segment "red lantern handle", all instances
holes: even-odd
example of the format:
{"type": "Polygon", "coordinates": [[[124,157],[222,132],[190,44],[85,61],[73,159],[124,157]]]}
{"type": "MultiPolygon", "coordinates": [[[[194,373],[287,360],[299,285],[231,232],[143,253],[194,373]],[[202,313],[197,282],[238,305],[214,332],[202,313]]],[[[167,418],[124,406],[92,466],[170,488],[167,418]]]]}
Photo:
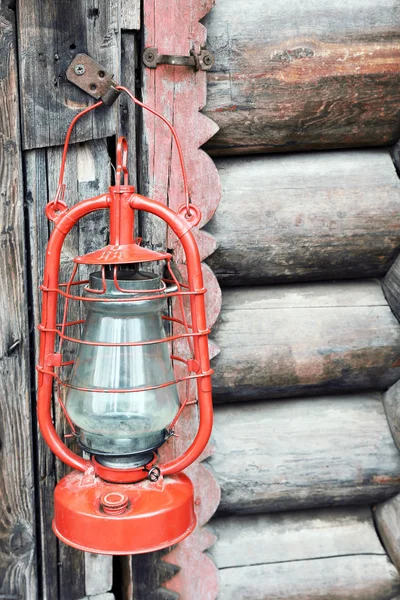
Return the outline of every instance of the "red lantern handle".
{"type": "MultiPolygon", "coordinates": [[[[99,101],[94,104],[86,108],[75,116],[68,127],[64,144],[60,170],[58,184],[55,198],[48,203],[46,213],[50,220],[54,220],[59,212],[65,210],[67,207],[64,201],[65,185],[63,182],[66,162],[69,144],[72,132],[78,120],[86,114],[95,109],[103,105],[103,101],[99,101]]],[[[165,123],[170,130],[177,148],[182,175],[185,200],[185,217],[192,220],[196,225],[199,221],[195,222],[194,211],[197,217],[196,207],[190,203],[190,201],[187,176],[182,149],[178,135],[172,123],[161,114],[136,98],[129,89],[123,86],[116,86],[117,90],[125,92],[134,103],[157,117],[165,123]]],[[[125,138],[119,138],[117,149],[117,163],[116,184],[120,185],[121,174],[124,173],[124,184],[126,185],[128,181],[128,172],[126,167],[127,149],[127,143],[125,138]]]]}
{"type": "MultiPolygon", "coordinates": [[[[66,447],[56,432],[51,416],[51,402],[53,383],[52,372],[56,363],[54,352],[57,306],[57,291],[58,283],[60,258],[64,239],[73,226],[83,217],[93,211],[109,208],[109,195],[104,195],[86,200],[65,211],[56,219],[55,226],[48,243],[44,276],[42,316],[39,367],[38,406],[38,420],[43,437],[51,450],[58,458],[71,467],[80,471],[85,471],[93,468],[90,462],[78,456],[66,447]]],[[[200,293],[189,296],[195,318],[192,323],[193,333],[201,334],[194,336],[194,344],[201,370],[204,375],[197,380],[200,420],[197,434],[191,445],[184,454],[160,467],[162,475],[170,475],[184,470],[200,456],[208,442],[211,434],[213,418],[211,390],[211,374],[208,350],[208,341],[204,300],[203,293],[203,281],[200,258],[196,242],[191,230],[192,224],[161,203],[137,194],[132,194],[129,203],[132,209],[143,210],[161,218],[170,226],[182,243],[185,252],[188,272],[189,290],[200,293]]]]}

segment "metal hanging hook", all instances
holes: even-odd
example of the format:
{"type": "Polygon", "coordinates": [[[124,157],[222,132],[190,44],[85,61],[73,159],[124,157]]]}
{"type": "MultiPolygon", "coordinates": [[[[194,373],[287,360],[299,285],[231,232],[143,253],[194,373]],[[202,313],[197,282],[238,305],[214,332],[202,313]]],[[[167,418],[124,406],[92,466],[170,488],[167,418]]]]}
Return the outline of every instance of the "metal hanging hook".
{"type": "MultiPolygon", "coordinates": [[[[189,193],[187,176],[182,149],[176,130],[170,121],[157,111],[153,109],[136,98],[129,89],[123,86],[115,85],[114,89],[118,92],[125,92],[135,104],[159,118],[167,125],[170,130],[177,148],[182,175],[185,200],[185,204],[179,207],[177,213],[184,218],[192,227],[198,225],[201,219],[201,212],[199,208],[191,203],[189,193]]],[[[66,135],[61,164],[57,191],[54,200],[50,201],[46,208],[46,214],[50,220],[54,221],[59,215],[67,209],[67,205],[64,201],[65,184],[63,183],[64,177],[66,159],[71,135],[77,121],[82,117],[91,111],[103,105],[103,101],[101,100],[77,114],[70,123],[66,135]]],[[[120,185],[122,173],[124,177],[124,185],[128,185],[127,152],[127,143],[126,138],[122,137],[118,139],[117,150],[117,162],[116,181],[120,185]]]]}

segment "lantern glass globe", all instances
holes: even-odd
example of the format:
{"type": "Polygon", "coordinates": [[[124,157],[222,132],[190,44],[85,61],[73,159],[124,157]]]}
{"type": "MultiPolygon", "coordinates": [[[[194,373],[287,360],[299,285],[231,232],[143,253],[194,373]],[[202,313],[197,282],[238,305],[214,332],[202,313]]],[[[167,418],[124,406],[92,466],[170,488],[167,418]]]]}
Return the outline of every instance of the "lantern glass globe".
{"type": "Polygon", "coordinates": [[[82,335],[82,340],[73,367],[65,399],[66,409],[70,418],[79,431],[80,442],[85,449],[97,456],[130,456],[154,449],[162,445],[166,438],[168,425],[173,421],[179,406],[178,394],[173,371],[168,342],[145,343],[165,339],[166,335],[161,314],[166,310],[167,300],[164,293],[151,291],[160,289],[161,281],[154,273],[132,270],[117,272],[118,285],[124,292],[119,291],[114,283],[112,271],[106,273],[105,294],[97,295],[89,290],[101,290],[104,285],[101,272],[93,273],[90,277],[89,288],[84,294],[98,299],[94,302],[85,302],[89,308],[82,335]],[[152,299],[139,299],[151,295],[152,299]],[[145,342],[141,345],[128,344],[145,342]]]}

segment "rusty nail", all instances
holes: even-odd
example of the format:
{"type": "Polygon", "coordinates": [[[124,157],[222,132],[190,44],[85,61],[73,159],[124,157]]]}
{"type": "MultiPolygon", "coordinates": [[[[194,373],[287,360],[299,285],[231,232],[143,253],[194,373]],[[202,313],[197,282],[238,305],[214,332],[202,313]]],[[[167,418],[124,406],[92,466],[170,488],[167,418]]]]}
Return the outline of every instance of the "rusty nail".
{"type": "Polygon", "coordinates": [[[80,76],[84,74],[86,70],[83,64],[77,64],[74,68],[76,75],[80,76]]]}

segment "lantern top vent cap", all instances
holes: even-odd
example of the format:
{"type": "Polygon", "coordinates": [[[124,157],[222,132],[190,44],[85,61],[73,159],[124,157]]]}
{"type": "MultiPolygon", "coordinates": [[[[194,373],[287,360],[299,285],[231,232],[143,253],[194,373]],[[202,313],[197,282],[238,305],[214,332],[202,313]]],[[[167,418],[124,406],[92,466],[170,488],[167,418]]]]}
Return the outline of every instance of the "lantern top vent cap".
{"type": "Polygon", "coordinates": [[[74,258],[74,262],[79,264],[96,265],[112,265],[131,264],[167,260],[173,257],[168,253],[158,252],[142,247],[135,243],[124,245],[109,245],[88,254],[74,258]]]}

